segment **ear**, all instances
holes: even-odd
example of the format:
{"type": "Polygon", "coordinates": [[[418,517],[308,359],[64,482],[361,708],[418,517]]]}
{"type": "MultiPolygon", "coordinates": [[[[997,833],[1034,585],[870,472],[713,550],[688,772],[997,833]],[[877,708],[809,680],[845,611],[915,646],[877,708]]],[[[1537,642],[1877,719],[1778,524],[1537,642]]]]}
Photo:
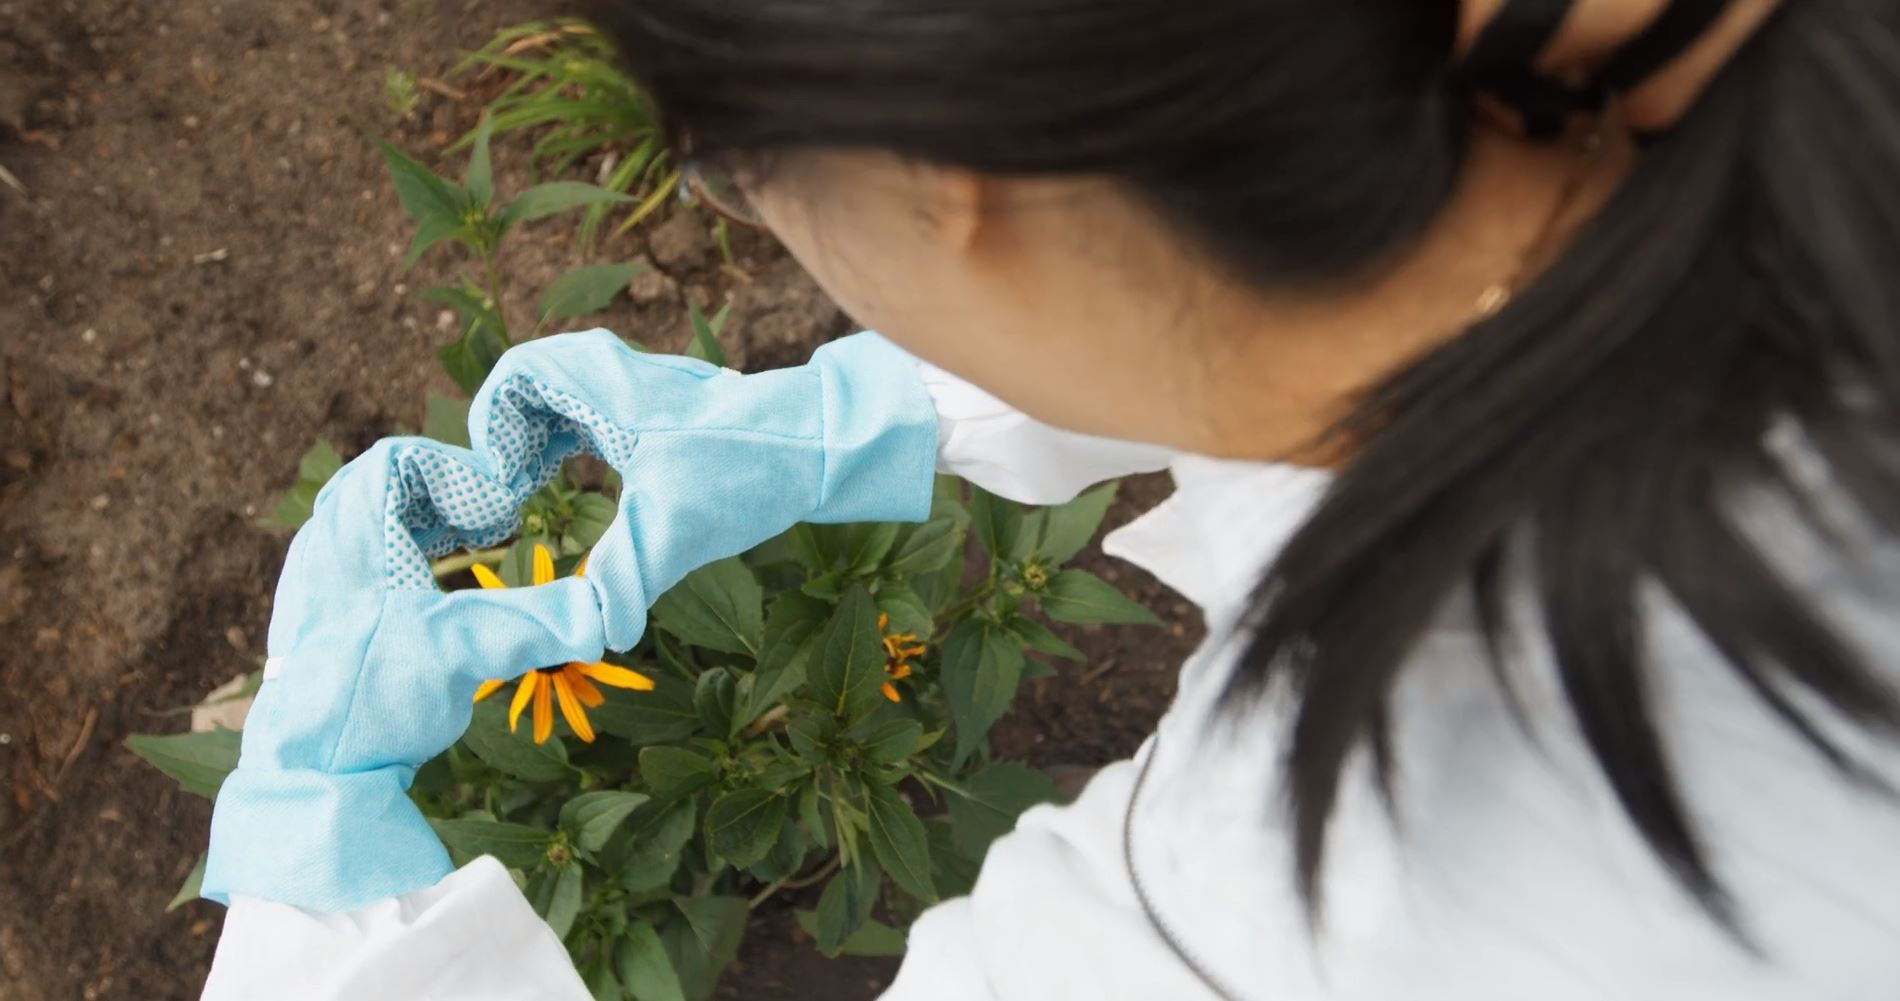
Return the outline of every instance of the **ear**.
{"type": "Polygon", "coordinates": [[[914,202],[916,219],[926,238],[945,250],[956,252],[967,251],[976,243],[985,224],[987,211],[994,199],[993,183],[974,172],[965,169],[915,163],[911,168],[916,197],[914,202]]]}

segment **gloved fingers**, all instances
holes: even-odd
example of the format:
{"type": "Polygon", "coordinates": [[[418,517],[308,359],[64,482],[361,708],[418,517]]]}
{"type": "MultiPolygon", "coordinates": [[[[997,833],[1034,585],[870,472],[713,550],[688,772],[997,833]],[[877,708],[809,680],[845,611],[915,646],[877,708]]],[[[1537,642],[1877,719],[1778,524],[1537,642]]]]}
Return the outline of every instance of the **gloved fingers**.
{"type": "Polygon", "coordinates": [[[461,548],[495,545],[510,537],[518,527],[520,506],[533,491],[513,491],[494,475],[492,462],[475,452],[423,438],[393,438],[381,440],[345,466],[319,494],[312,516],[293,544],[285,573],[331,590],[372,584],[401,589],[434,590],[430,560],[461,548]]]}
{"type": "Polygon", "coordinates": [[[530,669],[599,661],[606,649],[601,603],[595,585],[584,578],[565,578],[541,586],[501,589],[472,589],[429,595],[425,600],[405,601],[400,611],[421,637],[426,635],[432,661],[457,675],[457,684],[472,690],[483,681],[514,679],[530,669]]]}

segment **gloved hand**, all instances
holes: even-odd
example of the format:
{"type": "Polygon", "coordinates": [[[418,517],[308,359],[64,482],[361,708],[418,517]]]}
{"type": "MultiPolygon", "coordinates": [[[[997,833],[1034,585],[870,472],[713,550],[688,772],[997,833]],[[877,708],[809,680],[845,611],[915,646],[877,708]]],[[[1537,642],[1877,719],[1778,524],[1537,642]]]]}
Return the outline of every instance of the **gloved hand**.
{"type": "Polygon", "coordinates": [[[240,765],[226,780],[215,807],[203,894],[222,903],[239,894],[325,911],[344,911],[432,885],[452,871],[446,851],[405,793],[419,766],[460,738],[471,717],[473,693],[481,682],[631,647],[640,639],[650,603],[697,566],[744,551],[800,521],[920,520],[928,514],[936,453],[935,412],[911,358],[872,334],[833,342],[801,368],[741,377],[691,359],[640,354],[604,330],[534,341],[506,353],[470,408],[471,452],[420,439],[385,440],[345,467],[320,494],[312,518],[293,540],[274,603],[266,676],[246,724],[240,765]],[[460,547],[492,545],[515,531],[519,505],[581,450],[596,454],[622,473],[619,515],[590,555],[588,575],[534,588],[440,592],[427,561],[460,547]]]}

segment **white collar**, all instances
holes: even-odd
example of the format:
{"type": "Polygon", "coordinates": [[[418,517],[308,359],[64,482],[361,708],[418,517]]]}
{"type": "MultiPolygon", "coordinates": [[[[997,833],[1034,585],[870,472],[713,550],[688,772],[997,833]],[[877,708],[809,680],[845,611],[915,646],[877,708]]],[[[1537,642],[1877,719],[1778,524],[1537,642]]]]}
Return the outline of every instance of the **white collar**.
{"type": "Polygon", "coordinates": [[[1177,491],[1155,508],[1103,539],[1104,553],[1134,563],[1199,606],[1210,620],[1222,620],[1243,606],[1263,570],[1315,508],[1333,479],[1328,471],[1277,463],[1225,460],[1183,454],[1170,465],[1177,491]]]}

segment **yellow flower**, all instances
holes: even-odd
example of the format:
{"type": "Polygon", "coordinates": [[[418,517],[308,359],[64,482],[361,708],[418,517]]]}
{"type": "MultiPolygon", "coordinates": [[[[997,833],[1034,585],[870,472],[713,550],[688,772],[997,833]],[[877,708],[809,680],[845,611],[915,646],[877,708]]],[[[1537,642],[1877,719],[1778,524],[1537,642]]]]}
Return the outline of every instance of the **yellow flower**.
{"type": "Polygon", "coordinates": [[[927,648],[914,633],[888,633],[889,617],[888,613],[880,613],[879,628],[884,634],[882,640],[887,657],[885,669],[890,679],[882,685],[882,693],[891,702],[901,702],[901,695],[893,682],[909,678],[913,672],[909,662],[912,658],[922,656],[927,648]]]}
{"type": "MultiPolygon", "coordinates": [[[[509,711],[509,732],[517,731],[519,718],[528,705],[533,702],[533,737],[537,744],[547,742],[553,731],[553,708],[556,701],[574,734],[590,744],[597,738],[584,709],[601,706],[606,699],[594,682],[624,689],[649,692],[656,686],[652,679],[636,671],[602,662],[584,663],[572,662],[558,666],[531,670],[520,678],[509,711]]],[[[544,545],[536,544],[533,553],[532,583],[537,586],[554,582],[556,575],[552,554],[544,545]]],[[[482,588],[495,589],[507,587],[486,565],[476,564],[472,570],[482,588]]],[[[479,703],[504,687],[506,681],[492,680],[483,683],[474,696],[479,703]]],[[[574,575],[581,576],[585,570],[585,561],[574,575]]]]}

